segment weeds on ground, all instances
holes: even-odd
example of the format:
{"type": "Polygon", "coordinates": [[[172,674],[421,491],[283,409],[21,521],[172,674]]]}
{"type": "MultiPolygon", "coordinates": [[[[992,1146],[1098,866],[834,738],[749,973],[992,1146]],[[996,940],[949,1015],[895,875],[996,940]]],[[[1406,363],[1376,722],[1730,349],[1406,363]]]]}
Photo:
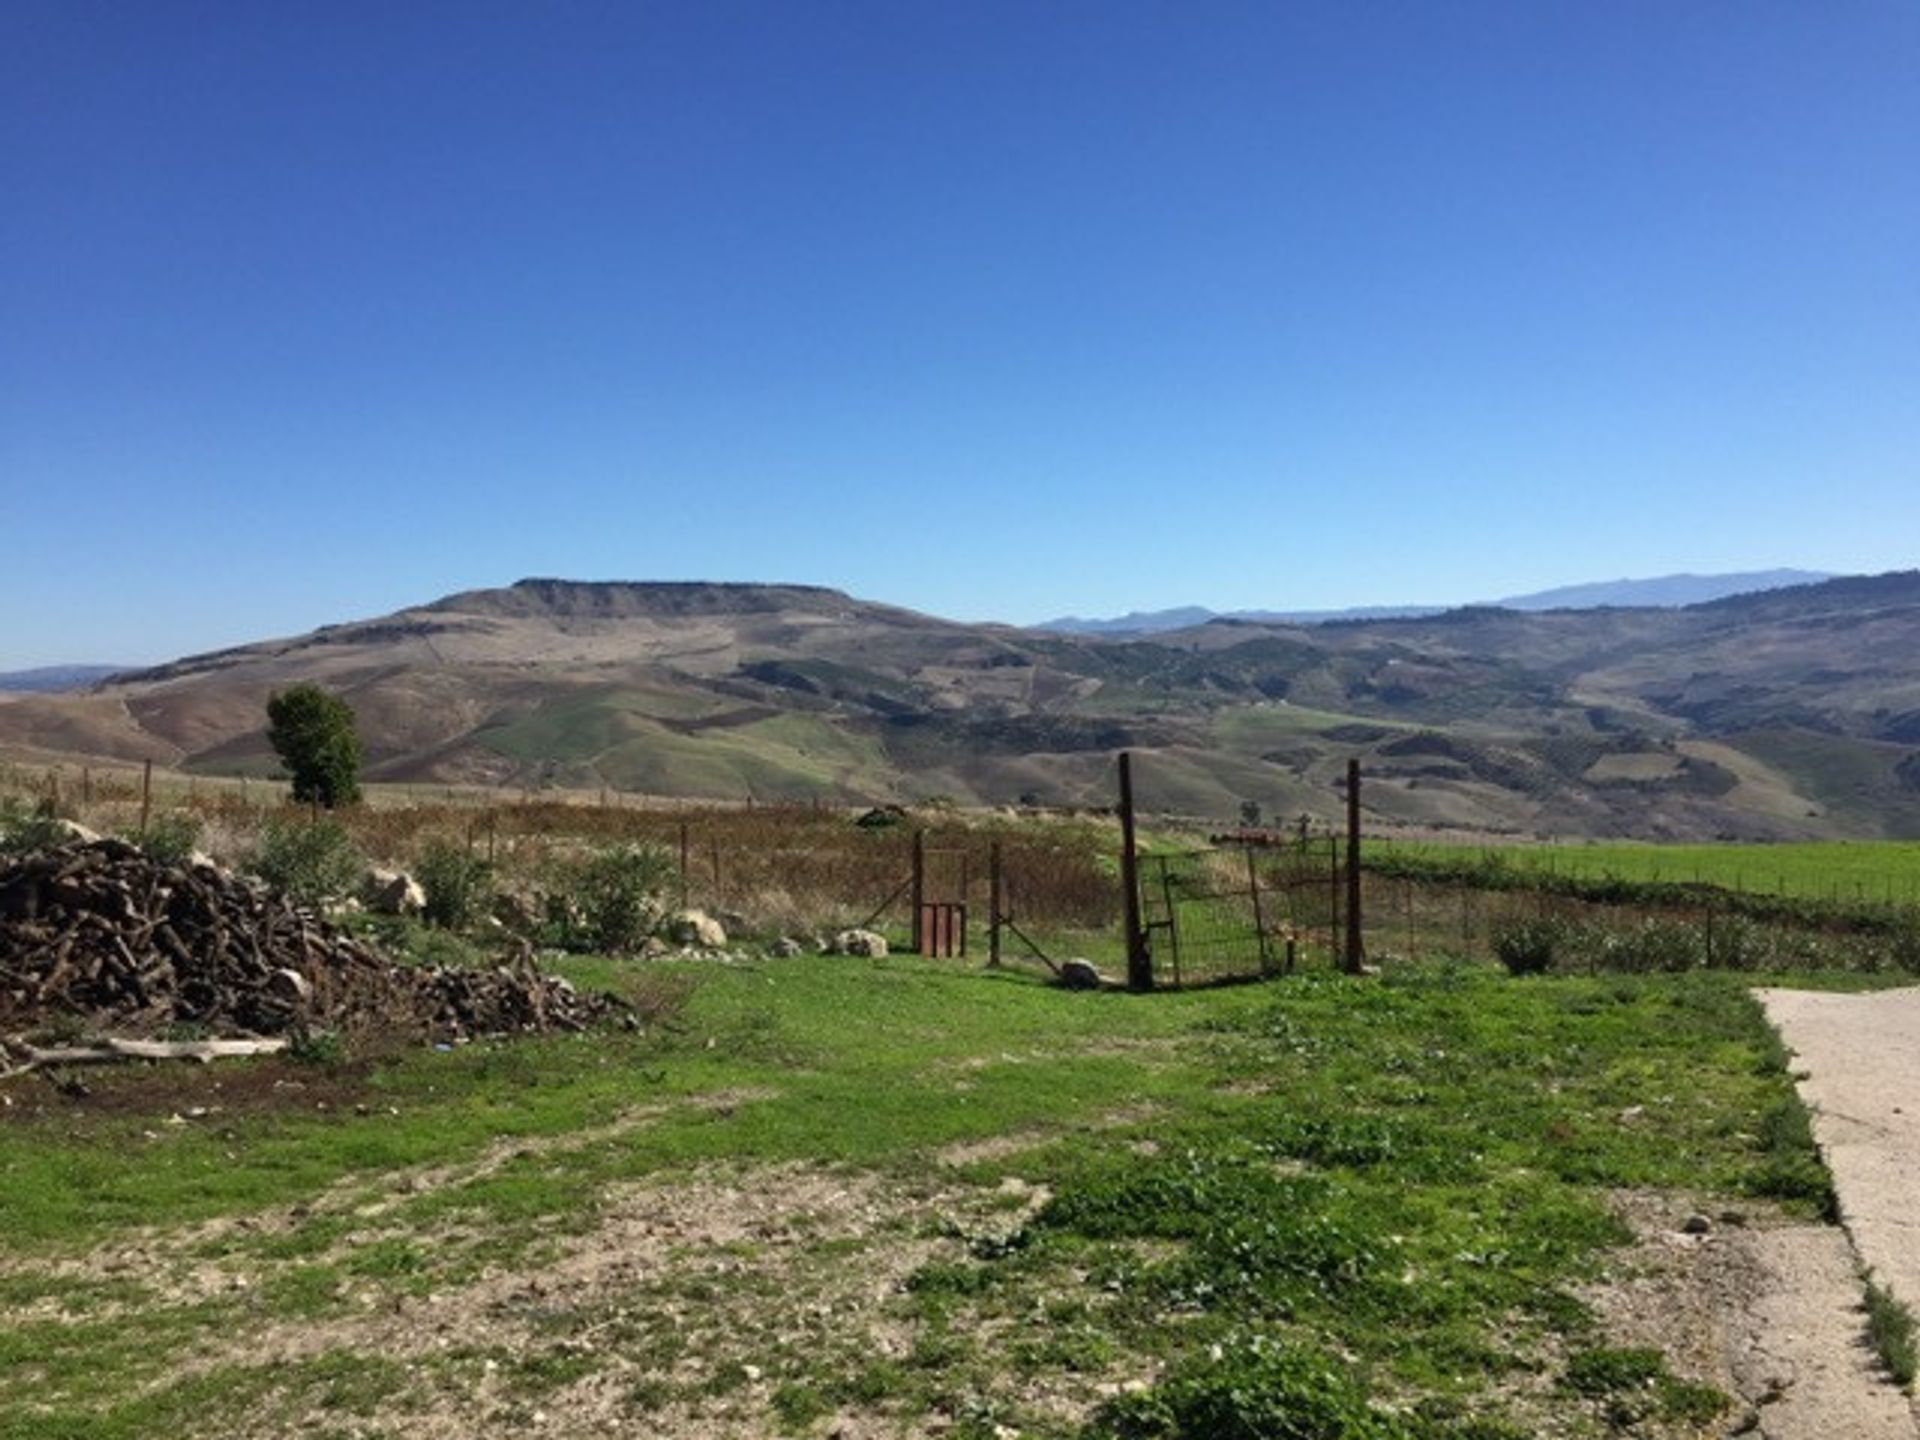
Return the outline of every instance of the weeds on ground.
{"type": "Polygon", "coordinates": [[[1865,1286],[1865,1304],[1868,1339],[1891,1378],[1903,1388],[1911,1389],[1920,1368],[1920,1351],[1913,1312],[1887,1289],[1868,1275],[1865,1286]]]}
{"type": "Polygon", "coordinates": [[[1580,1350],[1569,1359],[1561,1384],[1573,1393],[1602,1402],[1608,1423],[1625,1429],[1653,1419],[1698,1425],[1711,1421],[1731,1406],[1731,1398],[1712,1387],[1684,1381],[1672,1375],[1662,1352],[1651,1348],[1599,1348],[1580,1350]]]}
{"type": "MultiPolygon", "coordinates": [[[[1646,1404],[1653,1427],[1710,1404],[1660,1365],[1558,1358],[1608,1349],[1577,1293],[1626,1234],[1606,1203],[1615,1186],[1750,1192],[1782,1156],[1818,1164],[1790,1124],[1759,1136],[1755,1119],[1792,1095],[1755,1005],[1729,976],[1509,979],[1493,968],[1416,967],[1372,981],[1303,974],[1276,986],[1165,996],[1079,995],[942,963],[804,958],[749,967],[647,967],[643,977],[676,984],[642,1034],[550,1038],[396,1057],[374,1071],[369,1115],[313,1111],[167,1128],[145,1117],[75,1130],[0,1125],[0,1237],[17,1256],[85,1244],[120,1231],[303,1201],[347,1180],[391,1195],[378,1211],[314,1215],[290,1232],[233,1230],[221,1243],[272,1315],[344,1315],[432,1290],[457,1314],[461,1289],[486,1269],[536,1272],[559,1238],[588,1245],[609,1196],[719,1162],[749,1182],[779,1162],[860,1171],[878,1195],[969,1193],[964,1220],[914,1232],[868,1231],[869,1245],[930,1244],[935,1254],[884,1312],[903,1348],[886,1356],[834,1317],[796,1320],[805,1345],[770,1362],[733,1329],[659,1335],[660,1357],[611,1346],[601,1314],[548,1294],[536,1315],[559,1335],[596,1334],[598,1362],[636,1415],[683,1406],[758,1406],[795,1431],[819,1423],[823,1404],[908,1426],[931,1414],[955,1436],[1075,1434],[1076,1410],[1036,1406],[1035,1394],[1069,1397],[1093,1440],[1265,1435],[1420,1440],[1509,1440],[1578,1414],[1601,1426],[1614,1407],[1646,1404]],[[456,1168],[484,1151],[496,1157],[465,1178],[415,1192],[379,1178],[422,1165],[456,1168]],[[932,1162],[959,1142],[1018,1141],[982,1160],[932,1162]],[[750,1104],[678,1105],[684,1096],[754,1091],[750,1104]],[[547,1137],[524,1154],[499,1152],[513,1136],[547,1137]],[[644,1125],[593,1134],[640,1106],[644,1125]]],[[[170,1321],[117,1326],[143,1338],[139,1352],[95,1348],[100,1331],[63,1323],[35,1336],[32,1352],[86,1355],[86,1389],[54,1390],[26,1368],[10,1419],[113,1435],[187,1386],[141,1387],[134,1370],[263,1320],[234,1302],[170,1321]]],[[[677,1277],[676,1303],[760,1312],[799,1303],[746,1257],[677,1277]]],[[[570,1382],[579,1361],[501,1355],[517,1393],[570,1382]]],[[[653,1336],[662,1323],[643,1295],[623,1294],[624,1325],[653,1336]]],[[[395,1391],[377,1402],[396,1425],[433,1400],[395,1391]]],[[[566,963],[585,984],[629,963],[590,957],[566,963]]],[[[195,1424],[225,1414],[203,1395],[195,1424]]]]}

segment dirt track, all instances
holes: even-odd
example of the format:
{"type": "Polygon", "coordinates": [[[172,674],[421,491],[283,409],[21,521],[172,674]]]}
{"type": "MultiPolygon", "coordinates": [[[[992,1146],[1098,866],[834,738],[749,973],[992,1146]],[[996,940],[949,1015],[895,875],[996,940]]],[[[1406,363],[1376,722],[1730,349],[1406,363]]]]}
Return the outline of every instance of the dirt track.
{"type": "MultiPolygon", "coordinates": [[[[1858,1260],[1910,1308],[1920,1309],[1920,987],[1853,995],[1773,989],[1755,992],[1795,1058],[1800,1096],[1814,1113],[1815,1135],[1834,1177],[1844,1226],[1858,1260]]],[[[1849,1428],[1830,1419],[1827,1433],[1920,1435],[1909,1409],[1904,1432],[1849,1428]]]]}

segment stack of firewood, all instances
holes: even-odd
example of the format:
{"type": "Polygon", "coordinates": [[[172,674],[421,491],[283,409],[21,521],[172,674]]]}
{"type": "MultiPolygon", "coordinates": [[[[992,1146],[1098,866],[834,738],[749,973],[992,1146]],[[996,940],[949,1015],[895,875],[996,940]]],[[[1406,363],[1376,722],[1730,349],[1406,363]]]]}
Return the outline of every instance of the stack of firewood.
{"type": "Polygon", "coordinates": [[[0,1032],[44,1025],[54,1017],[77,1017],[90,1027],[139,1036],[183,1028],[263,1038],[320,1030],[456,1039],[475,1035],[583,1027],[622,1009],[613,996],[580,994],[565,980],[540,974],[526,952],[511,964],[484,970],[401,966],[267,887],[207,864],[176,866],[159,863],[131,844],[106,839],[38,851],[0,865],[0,1032]]]}

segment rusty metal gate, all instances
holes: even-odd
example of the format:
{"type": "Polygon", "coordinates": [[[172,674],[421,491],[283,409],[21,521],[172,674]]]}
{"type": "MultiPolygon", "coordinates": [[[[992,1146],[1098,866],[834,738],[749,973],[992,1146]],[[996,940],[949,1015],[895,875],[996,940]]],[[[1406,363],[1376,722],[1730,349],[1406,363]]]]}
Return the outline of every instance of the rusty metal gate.
{"type": "Polygon", "coordinates": [[[933,958],[965,957],[967,953],[967,901],[972,882],[971,856],[964,850],[927,850],[919,833],[915,833],[913,891],[913,948],[921,955],[933,958]]]}

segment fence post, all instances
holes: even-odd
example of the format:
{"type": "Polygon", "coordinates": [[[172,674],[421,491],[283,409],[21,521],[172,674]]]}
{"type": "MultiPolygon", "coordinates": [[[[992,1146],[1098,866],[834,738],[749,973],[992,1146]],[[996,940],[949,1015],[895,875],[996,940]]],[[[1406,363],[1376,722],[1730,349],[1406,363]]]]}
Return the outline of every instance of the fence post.
{"type": "Polygon", "coordinates": [[[689,886],[690,840],[688,822],[683,819],[679,824],[680,909],[684,911],[689,908],[689,886]]]}
{"type": "Polygon", "coordinates": [[[1001,842],[996,839],[990,843],[989,860],[989,968],[1001,968],[1002,856],[1001,842]]]}
{"type": "Polygon", "coordinates": [[[1129,988],[1139,992],[1153,989],[1152,964],[1140,918],[1137,842],[1130,752],[1122,751],[1119,757],[1119,803],[1122,832],[1121,876],[1122,880],[1129,988]]]}
{"type": "Polygon", "coordinates": [[[1347,767],[1347,923],[1343,969],[1349,974],[1360,974],[1364,964],[1363,918],[1360,859],[1360,765],[1357,758],[1350,758],[1347,767]]]}
{"type": "Polygon", "coordinates": [[[1340,946],[1342,881],[1337,834],[1330,829],[1326,837],[1328,854],[1329,915],[1327,945],[1329,963],[1337,963],[1340,946]]]}
{"type": "Polygon", "coordinates": [[[1247,863],[1249,890],[1259,950],[1262,975],[1271,974],[1272,962],[1260,897],[1258,873],[1254,853],[1255,847],[1249,844],[1243,848],[1247,863]]]}
{"type": "Polygon", "coordinates": [[[924,831],[916,828],[912,837],[911,864],[911,939],[913,952],[917,954],[924,953],[923,915],[925,870],[924,831]]]}
{"type": "Polygon", "coordinates": [[[142,785],[139,833],[142,839],[146,837],[149,825],[151,808],[152,778],[152,760],[147,758],[143,763],[142,785]]]}

